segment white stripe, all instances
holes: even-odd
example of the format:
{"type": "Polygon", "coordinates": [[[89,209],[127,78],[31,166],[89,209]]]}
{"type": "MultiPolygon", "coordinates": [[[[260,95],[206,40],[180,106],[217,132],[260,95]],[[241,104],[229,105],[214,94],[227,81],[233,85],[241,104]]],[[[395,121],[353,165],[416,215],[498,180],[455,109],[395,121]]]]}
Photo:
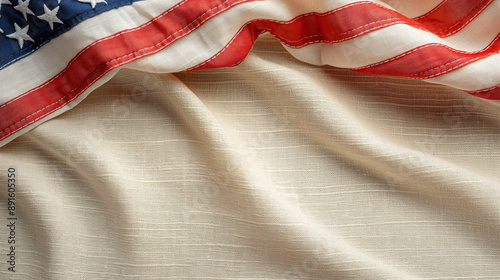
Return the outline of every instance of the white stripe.
{"type": "Polygon", "coordinates": [[[500,84],[500,54],[495,54],[464,66],[444,75],[425,80],[432,83],[447,85],[460,89],[470,91],[474,91],[492,87],[500,84]]]}
{"type": "Polygon", "coordinates": [[[445,45],[460,51],[473,52],[480,51],[489,45],[493,39],[488,41],[469,43],[468,38],[458,38],[462,33],[458,33],[451,38],[442,39],[431,33],[403,24],[397,24],[370,32],[359,37],[346,41],[333,44],[325,43],[307,46],[299,49],[286,47],[294,56],[301,60],[318,65],[324,64],[344,68],[357,68],[381,62],[395,57],[401,54],[426,44],[437,43],[445,45]]]}
{"type": "Polygon", "coordinates": [[[433,9],[443,2],[445,0],[417,0],[419,1],[411,0],[381,0],[403,15],[410,18],[414,18],[425,14],[433,9]]]}
{"type": "Polygon", "coordinates": [[[446,38],[449,41],[461,42],[465,45],[466,44],[471,45],[471,48],[478,50],[478,46],[484,46],[489,44],[500,32],[500,17],[498,16],[500,13],[500,1],[493,1],[490,5],[483,10],[480,14],[465,27],[457,33],[446,38]]]}

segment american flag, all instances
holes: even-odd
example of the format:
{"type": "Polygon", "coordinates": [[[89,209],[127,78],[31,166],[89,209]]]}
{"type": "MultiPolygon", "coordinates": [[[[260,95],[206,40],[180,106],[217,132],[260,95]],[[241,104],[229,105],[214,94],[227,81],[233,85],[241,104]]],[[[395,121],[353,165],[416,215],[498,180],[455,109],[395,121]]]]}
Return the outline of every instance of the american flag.
{"type": "Polygon", "coordinates": [[[405,77],[450,86],[483,98],[500,99],[500,41],[500,1],[488,0],[404,0],[364,1],[342,0],[179,0],[174,1],[158,0],[0,0],[0,146],[31,128],[72,108],[93,90],[107,81],[122,67],[131,67],[147,71],[168,73],[238,65],[250,51],[259,34],[270,31],[296,59],[313,64],[347,68],[361,73],[405,77]]]}

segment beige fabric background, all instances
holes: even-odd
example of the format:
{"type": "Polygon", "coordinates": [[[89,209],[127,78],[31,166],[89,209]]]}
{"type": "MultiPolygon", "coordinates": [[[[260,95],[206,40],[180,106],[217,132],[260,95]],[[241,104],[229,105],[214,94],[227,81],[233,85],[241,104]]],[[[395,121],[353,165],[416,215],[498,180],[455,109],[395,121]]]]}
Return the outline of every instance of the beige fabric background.
{"type": "Polygon", "coordinates": [[[456,90],[412,80],[361,75],[348,70],[307,65],[291,57],[277,41],[268,36],[259,40],[251,54],[240,66],[233,68],[175,74],[149,74],[131,70],[123,70],[71,111],[43,124],[0,149],[0,219],[7,225],[7,168],[13,166],[17,169],[16,273],[7,271],[8,227],[0,228],[1,279],[500,279],[500,103],[479,99],[456,90]]]}

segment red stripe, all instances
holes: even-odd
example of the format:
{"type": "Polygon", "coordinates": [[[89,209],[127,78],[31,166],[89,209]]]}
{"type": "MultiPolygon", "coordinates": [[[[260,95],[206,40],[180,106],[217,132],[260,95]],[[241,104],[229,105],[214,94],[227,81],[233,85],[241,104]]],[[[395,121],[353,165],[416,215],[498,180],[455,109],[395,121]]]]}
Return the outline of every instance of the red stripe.
{"type": "Polygon", "coordinates": [[[496,86],[481,90],[473,91],[466,91],[469,93],[478,97],[494,100],[500,100],[500,85],[496,85],[496,86]]]}
{"type": "Polygon", "coordinates": [[[237,4],[253,0],[227,0],[223,1],[201,0],[185,0],[147,23],[137,28],[124,31],[97,41],[78,54],[61,73],[46,83],[0,106],[2,117],[0,121],[0,140],[1,140],[62,107],[76,98],[99,79],[111,70],[136,59],[159,51],[198,28],[209,19],[237,4]]]}
{"type": "Polygon", "coordinates": [[[426,27],[428,30],[441,37],[447,37],[461,30],[462,29],[482,12],[487,6],[493,2],[493,0],[482,0],[478,1],[464,0],[445,0],[434,9],[423,15],[414,19],[426,27]]]}
{"type": "Polygon", "coordinates": [[[431,44],[420,46],[395,57],[375,64],[360,68],[352,69],[357,72],[368,74],[395,76],[425,79],[432,78],[449,72],[485,57],[499,52],[500,48],[500,34],[490,44],[490,45],[478,52],[467,52],[459,51],[441,44],[431,44]]]}

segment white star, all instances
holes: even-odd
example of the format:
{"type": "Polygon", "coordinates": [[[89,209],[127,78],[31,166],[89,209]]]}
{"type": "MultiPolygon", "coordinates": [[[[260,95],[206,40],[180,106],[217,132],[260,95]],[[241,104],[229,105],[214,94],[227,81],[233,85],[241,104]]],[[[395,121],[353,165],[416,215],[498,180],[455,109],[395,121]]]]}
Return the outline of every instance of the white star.
{"type": "Polygon", "coordinates": [[[59,6],[58,6],[52,10],[51,10],[44,4],[43,8],[45,13],[42,15],[38,16],[38,18],[39,18],[47,22],[49,22],[48,23],[52,31],[53,29],[53,25],[54,23],[58,23],[63,24],[63,23],[58,17],[57,19],[57,15],[59,8],[59,6]]]}
{"type": "Polygon", "coordinates": [[[104,0],[78,0],[79,2],[84,3],[90,3],[93,9],[94,7],[95,9],[96,4],[99,3],[106,3],[106,4],[108,3],[104,0]]]}
{"type": "Polygon", "coordinates": [[[33,43],[33,40],[27,33],[29,29],[29,25],[27,25],[23,28],[21,28],[16,24],[18,23],[14,23],[15,32],[7,35],[5,36],[11,39],[17,40],[21,49],[23,48],[24,43],[25,39],[27,41],[32,41],[33,43]]]}
{"type": "Polygon", "coordinates": [[[14,8],[22,13],[25,19],[26,21],[27,19],[27,14],[34,15],[34,13],[30,10],[28,6],[30,1],[31,0],[19,0],[19,1],[18,5],[14,7],[14,8]]]}
{"type": "Polygon", "coordinates": [[[1,8],[2,3],[3,4],[7,4],[12,5],[10,1],[8,0],[0,0],[0,10],[1,8]]]}

